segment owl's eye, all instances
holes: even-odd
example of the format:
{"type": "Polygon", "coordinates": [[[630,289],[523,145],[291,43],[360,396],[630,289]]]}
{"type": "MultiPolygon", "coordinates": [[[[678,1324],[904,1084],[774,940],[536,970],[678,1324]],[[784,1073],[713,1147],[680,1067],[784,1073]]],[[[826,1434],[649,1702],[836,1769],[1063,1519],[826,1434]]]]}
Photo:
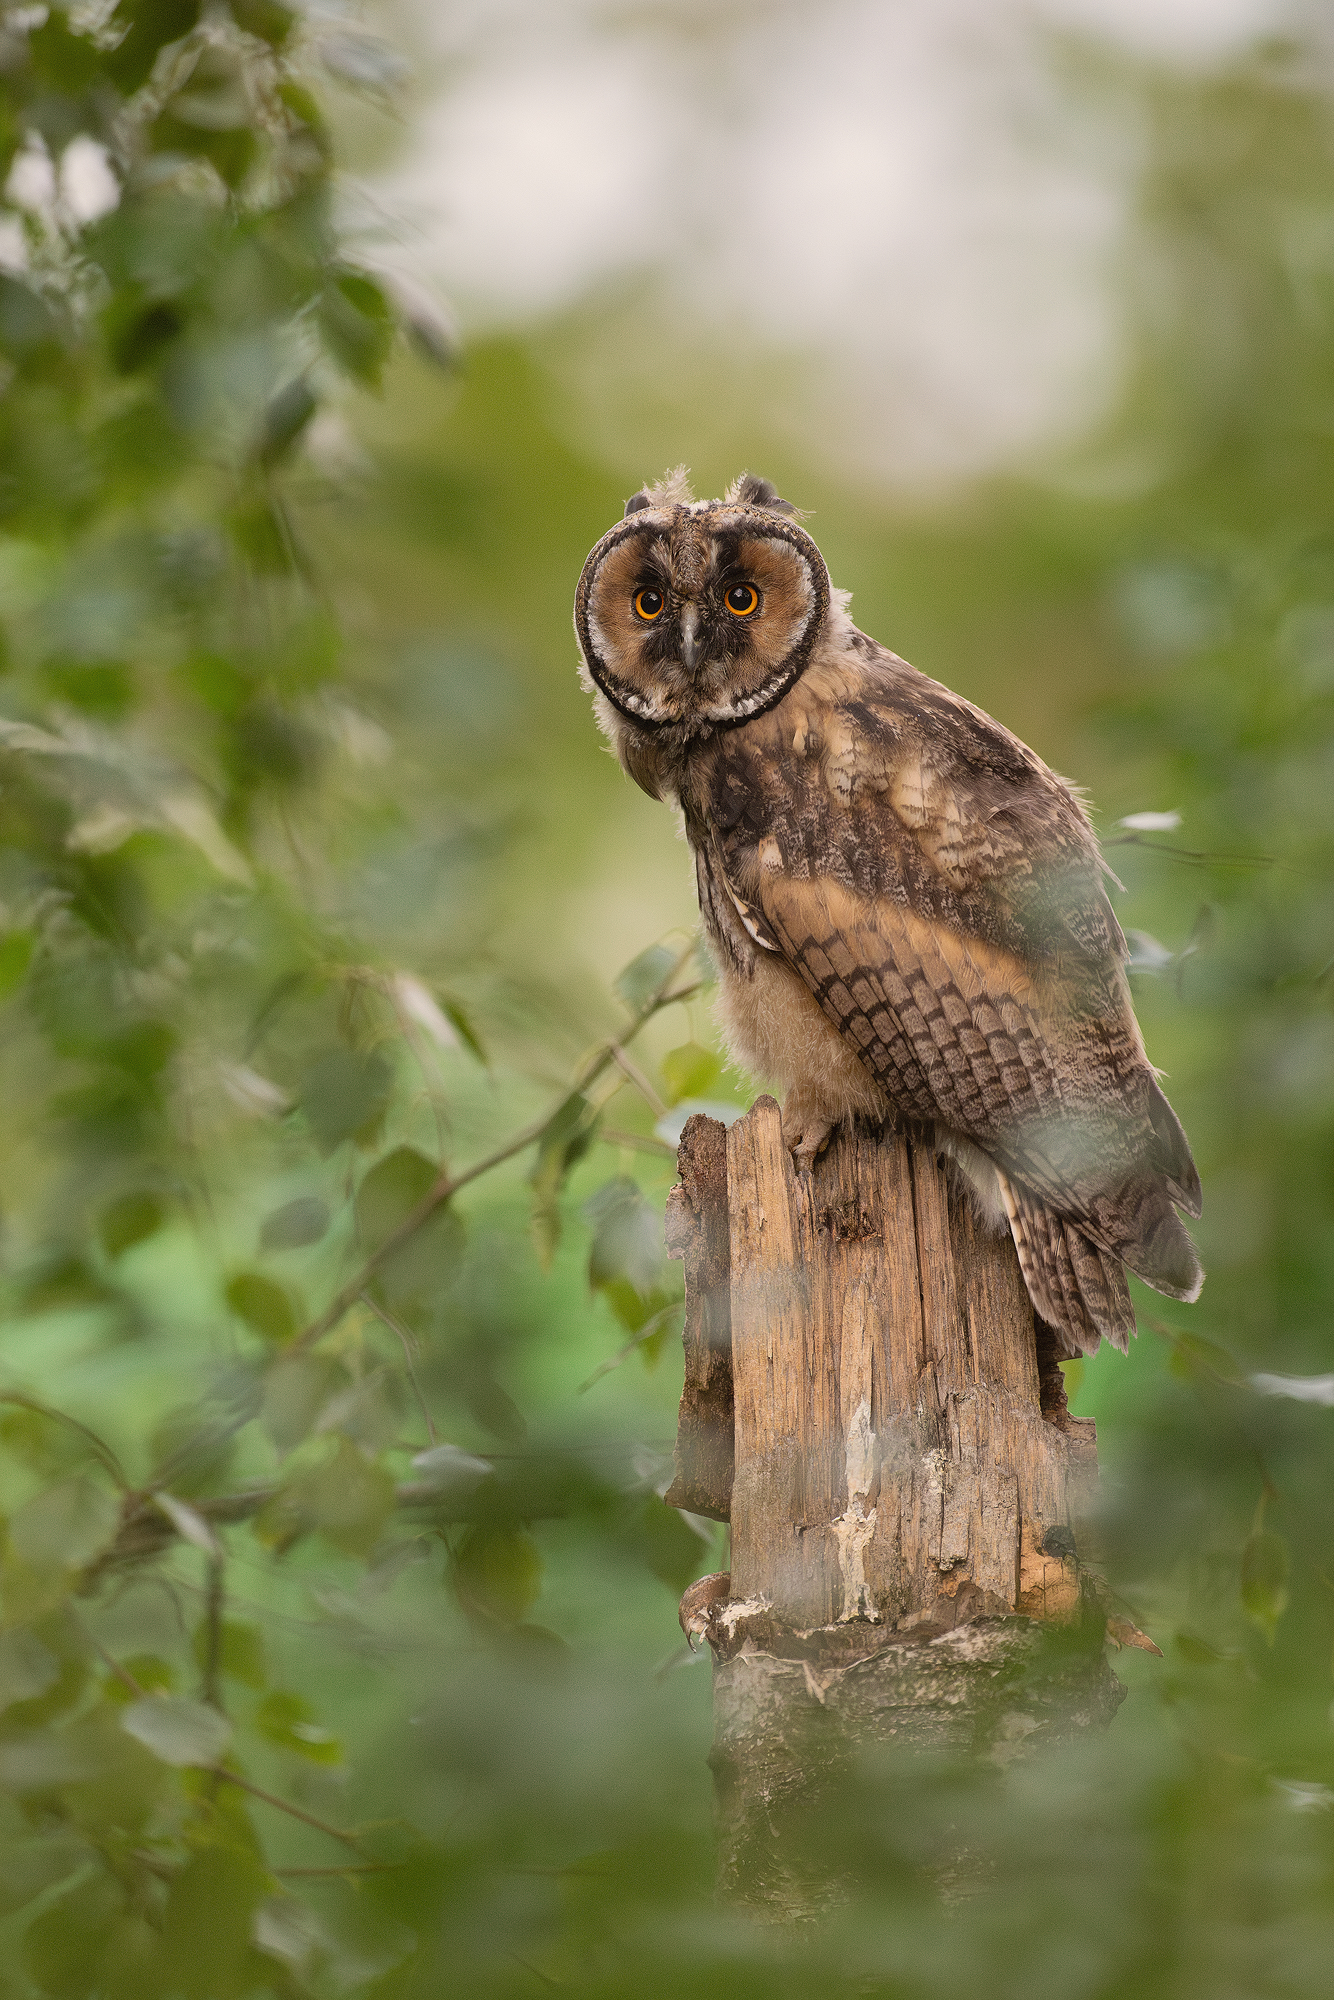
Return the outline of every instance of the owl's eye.
{"type": "Polygon", "coordinates": [[[659,590],[652,588],[643,588],[636,592],[633,601],[637,615],[650,623],[659,617],[664,607],[664,596],[659,590]]]}
{"type": "Polygon", "coordinates": [[[724,601],[729,612],[736,617],[741,618],[750,617],[758,607],[760,602],[759,592],[751,585],[742,583],[734,586],[726,593],[724,601]]]}

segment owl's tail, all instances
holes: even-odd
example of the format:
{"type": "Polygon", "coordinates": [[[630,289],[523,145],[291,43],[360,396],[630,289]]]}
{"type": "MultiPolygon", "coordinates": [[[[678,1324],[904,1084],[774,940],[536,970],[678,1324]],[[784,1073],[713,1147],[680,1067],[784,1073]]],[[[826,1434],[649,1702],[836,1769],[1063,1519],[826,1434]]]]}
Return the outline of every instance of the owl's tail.
{"type": "Polygon", "coordinates": [[[1104,1337],[1124,1353],[1136,1324],[1122,1262],[1093,1243],[1079,1228],[1001,1172],[1000,1189],[1023,1276],[1036,1313],[1051,1328],[1064,1352],[1071,1356],[1094,1353],[1104,1337]]]}
{"type": "Polygon", "coordinates": [[[1116,1251],[1103,1247],[1077,1222],[1061,1214],[998,1169],[1000,1190],[1025,1282],[1036,1312],[1056,1334],[1066,1354],[1093,1354],[1103,1337],[1124,1352],[1136,1325],[1124,1268],[1126,1263],[1151,1286],[1169,1295],[1193,1300],[1204,1279],[1193,1245],[1160,1184],[1125,1190],[1116,1251]]]}

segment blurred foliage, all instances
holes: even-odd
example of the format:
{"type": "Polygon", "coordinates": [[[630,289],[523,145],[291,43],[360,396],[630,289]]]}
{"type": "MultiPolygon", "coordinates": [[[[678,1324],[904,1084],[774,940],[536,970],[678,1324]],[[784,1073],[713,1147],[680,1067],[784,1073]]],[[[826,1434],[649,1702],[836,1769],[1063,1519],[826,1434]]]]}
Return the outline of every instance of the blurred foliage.
{"type": "MultiPolygon", "coordinates": [[[[707,1675],[679,1669],[674,1594],[726,1556],[712,1528],[666,1509],[680,1275],[660,1251],[673,1125],[692,1101],[729,1098],[688,937],[689,881],[667,814],[627,790],[600,750],[570,663],[569,598],[584,554],[632,486],[587,461],[547,363],[582,338],[580,313],[526,341],[479,342],[458,378],[438,324],[359,258],[339,226],[329,92],[392,100],[403,65],[360,28],[260,0],[9,10],[0,28],[6,201],[0,238],[0,1004],[3,1008],[0,1659],[0,1996],[81,1996],[674,1994],[707,1980],[736,1995],[884,1994],[1288,1995],[1324,1992],[1334,1948],[1334,1502],[1326,1469],[1334,1214],[1334,93],[1313,49],[1277,46],[1198,78],[1078,61],[1065,87],[1117,96],[1149,147],[1123,288],[1132,365],[1117,417],[1058,473],[914,516],[836,492],[787,445],[756,435],[755,457],[805,504],[865,627],[1002,716],[1094,791],[1119,875],[1146,1038],[1194,1140],[1206,1189],[1203,1301],[1186,1310],[1142,1292],[1139,1343],[1070,1372],[1077,1410],[1099,1417],[1105,1488],[1096,1559],[1167,1657],[1117,1656],[1131,1694],[1107,1739],[1005,1772],[869,1758],[809,1836],[843,1869],[849,1900],[807,1936],[771,1935],[711,1905],[707,1675]]],[[[738,468],[708,463],[707,422],[695,472],[714,491],[738,468]]]]}

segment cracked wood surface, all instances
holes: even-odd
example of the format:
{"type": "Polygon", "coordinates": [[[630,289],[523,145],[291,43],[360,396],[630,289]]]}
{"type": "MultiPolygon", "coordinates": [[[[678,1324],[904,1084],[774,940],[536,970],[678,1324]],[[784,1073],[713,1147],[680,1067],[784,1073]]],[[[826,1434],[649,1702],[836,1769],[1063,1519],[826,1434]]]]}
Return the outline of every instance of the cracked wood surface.
{"type": "MultiPolygon", "coordinates": [[[[840,1863],[821,1859],[826,1821],[864,1745],[1004,1765],[1108,1724],[1124,1692],[1102,1656],[1106,1607],[1076,1557],[1076,1527],[1097,1471],[1093,1425],[1070,1417],[1051,1335],[1034,1317],[1012,1243],[979,1227],[926,1140],[894,1132],[840,1134],[808,1177],[795,1173],[774,1100],[762,1097],[729,1131],[699,1116],[687,1124],[668,1214],[668,1246],[686,1266],[686,1373],[671,1503],[732,1521],[732,1566],[682,1601],[686,1630],[707,1635],[714,1653],[714,1768],[723,1891],[782,1922],[813,1916],[845,1892],[840,1863]]],[[[970,1871],[965,1842],[953,1872],[966,1884],[970,1871]]]]}
{"type": "Polygon", "coordinates": [[[727,1133],[706,1118],[691,1119],[681,1146],[681,1183],[669,1209],[669,1248],[687,1264],[686,1378],[671,1503],[732,1521],[732,1599],[763,1602],[762,1625],[802,1630],[865,1621],[867,1644],[882,1644],[887,1632],[934,1634],[981,1615],[1073,1619],[1081,1606],[1073,1527],[1097,1471],[1093,1427],[1069,1417],[1009,1241],[982,1230],[927,1143],[896,1132],[841,1134],[807,1177],[795,1173],[774,1100],[764,1097],[727,1133]]]}
{"type": "Polygon", "coordinates": [[[718,1520],[729,1519],[734,1463],[734,1422],[730,1322],[730,1255],[728,1217],[726,1130],[720,1123],[697,1114],[687,1121],[678,1150],[679,1185],[668,1196],[665,1239],[669,1256],[684,1262],[686,1296],[683,1335],[685,1370],[674,1458],[676,1475],[664,1498],[669,1505],[718,1520]]]}

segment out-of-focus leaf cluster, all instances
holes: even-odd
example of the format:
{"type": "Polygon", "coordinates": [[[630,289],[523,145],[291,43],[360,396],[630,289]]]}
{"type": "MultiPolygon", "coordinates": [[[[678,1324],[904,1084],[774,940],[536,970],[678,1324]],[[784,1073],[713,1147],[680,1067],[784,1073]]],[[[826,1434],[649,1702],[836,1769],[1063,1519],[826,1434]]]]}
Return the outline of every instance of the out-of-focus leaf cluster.
{"type": "MultiPolygon", "coordinates": [[[[328,1648],[365,1666],[420,1642],[375,1623],[375,1604],[405,1572],[427,1579],[416,1616],[455,1648],[489,1648],[522,1673],[561,1671],[566,1642],[533,1616],[545,1577],[538,1524],[570,1523],[656,1589],[708,1561],[624,1450],[542,1445],[503,1382],[511,1346],[485,1282],[507,1257],[469,1256],[452,1113],[460,1092],[497,1093],[467,1131],[471,1159],[535,1149],[534,1231],[554,1255],[566,1187],[623,1076],[605,1043],[556,1091],[484,1075],[491,1035],[443,971],[456,947],[410,963],[400,927],[351,916],[326,811],[369,843],[402,821],[385,728],[361,707],[344,626],[304,528],[337,493],[348,394],[379,385],[401,331],[447,363],[442,317],[359,262],[336,220],[336,161],[319,93],[330,79],[383,105],[402,88],[404,65],[367,32],[267,0],[123,0],[114,6],[8,9],[0,22],[0,986],[7,1132],[0,1169],[6,1230],[0,1325],[0,1841],[5,1850],[6,1993],[116,1998],[368,1991],[417,1952],[417,1931],[370,1887],[432,1865],[421,1827],[348,1802],[360,1769],[326,1713],[328,1648]]],[[[624,1176],[595,1257],[595,1285],[616,1298],[603,1346],[664,1301],[658,1206],[624,1176]]],[[[628,1040],[691,978],[681,945],[658,948],[613,1033],[628,1040]]]]}

